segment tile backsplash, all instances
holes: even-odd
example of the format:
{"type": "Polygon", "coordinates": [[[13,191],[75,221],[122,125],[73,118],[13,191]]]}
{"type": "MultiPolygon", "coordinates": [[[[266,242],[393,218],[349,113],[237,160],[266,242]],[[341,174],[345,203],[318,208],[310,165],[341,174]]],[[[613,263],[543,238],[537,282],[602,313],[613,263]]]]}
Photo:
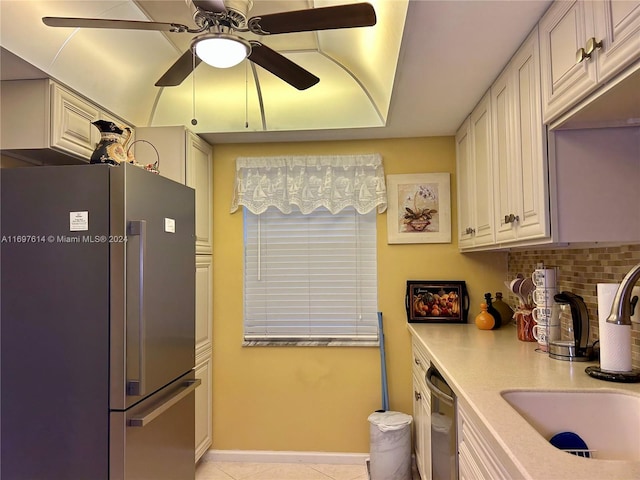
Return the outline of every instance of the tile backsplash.
{"type": "MultiPolygon", "coordinates": [[[[640,245],[624,245],[626,246],[581,248],[547,249],[515,251],[509,253],[508,266],[509,278],[514,278],[518,272],[530,276],[540,262],[549,267],[557,267],[558,271],[557,286],[559,291],[570,291],[583,298],[588,309],[590,323],[589,327],[591,342],[598,338],[598,321],[596,283],[620,283],[628,271],[634,266],[640,263],[640,245]]],[[[633,368],[640,368],[640,325],[632,323],[632,362],[633,368]]],[[[516,305],[516,299],[511,294],[508,298],[511,305],[516,305]]]]}

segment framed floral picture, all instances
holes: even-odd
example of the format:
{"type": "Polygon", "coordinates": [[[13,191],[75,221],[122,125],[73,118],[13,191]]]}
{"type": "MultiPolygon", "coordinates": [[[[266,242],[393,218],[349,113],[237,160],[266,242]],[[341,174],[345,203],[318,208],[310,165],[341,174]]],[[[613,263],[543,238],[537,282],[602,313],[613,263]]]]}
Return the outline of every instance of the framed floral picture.
{"type": "Polygon", "coordinates": [[[451,243],[451,218],[450,173],[430,173],[428,174],[415,174],[387,175],[388,209],[387,214],[388,244],[429,243],[451,243]]]}

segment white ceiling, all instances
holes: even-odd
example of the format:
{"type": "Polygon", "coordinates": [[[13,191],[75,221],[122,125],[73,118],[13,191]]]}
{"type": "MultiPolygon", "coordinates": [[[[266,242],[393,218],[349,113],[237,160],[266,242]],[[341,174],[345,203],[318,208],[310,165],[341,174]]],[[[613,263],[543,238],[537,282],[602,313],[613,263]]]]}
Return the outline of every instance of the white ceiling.
{"type": "MultiPolygon", "coordinates": [[[[39,71],[62,82],[138,126],[161,124],[189,124],[194,115],[199,124],[192,128],[212,143],[235,142],[328,140],[452,135],[551,3],[547,0],[483,1],[372,0],[378,16],[377,26],[337,31],[276,35],[264,38],[264,43],[302,65],[322,79],[319,84],[302,93],[256,66],[256,78],[244,63],[230,70],[217,70],[203,64],[179,87],[158,88],[152,85],[188,46],[191,35],[153,32],[54,28],[43,26],[41,16],[70,16],[164,21],[192,24],[185,0],[102,0],[84,1],[0,0],[1,79],[40,77],[39,71]],[[255,77],[259,82],[263,98],[261,104],[255,89],[255,77]],[[7,52],[12,52],[32,65],[26,65],[7,52]]],[[[256,0],[248,16],[354,1],[256,0]]]]}

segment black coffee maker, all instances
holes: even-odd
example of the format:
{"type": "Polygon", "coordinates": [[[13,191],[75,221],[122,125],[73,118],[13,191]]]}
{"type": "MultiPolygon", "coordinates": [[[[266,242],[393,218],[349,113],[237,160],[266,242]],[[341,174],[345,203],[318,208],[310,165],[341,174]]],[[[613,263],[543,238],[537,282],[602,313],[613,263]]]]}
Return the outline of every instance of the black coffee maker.
{"type": "Polygon", "coordinates": [[[555,302],[561,305],[570,307],[571,317],[571,321],[567,323],[561,321],[556,324],[549,326],[549,356],[555,359],[569,361],[587,361],[592,359],[593,353],[592,346],[588,345],[589,337],[589,320],[588,311],[583,298],[570,292],[563,291],[554,296],[555,302]]]}

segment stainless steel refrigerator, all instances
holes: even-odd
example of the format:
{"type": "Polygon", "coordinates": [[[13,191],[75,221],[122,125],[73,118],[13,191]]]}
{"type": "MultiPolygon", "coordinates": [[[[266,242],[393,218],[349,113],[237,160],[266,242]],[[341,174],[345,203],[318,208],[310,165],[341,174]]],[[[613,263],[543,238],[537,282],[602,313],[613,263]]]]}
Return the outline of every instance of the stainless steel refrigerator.
{"type": "Polygon", "coordinates": [[[194,391],[200,381],[194,378],[195,296],[194,190],[139,168],[128,164],[119,166],[91,165],[1,169],[0,270],[1,281],[0,354],[0,478],[8,480],[96,480],[100,479],[185,480],[194,478],[194,391]]]}

